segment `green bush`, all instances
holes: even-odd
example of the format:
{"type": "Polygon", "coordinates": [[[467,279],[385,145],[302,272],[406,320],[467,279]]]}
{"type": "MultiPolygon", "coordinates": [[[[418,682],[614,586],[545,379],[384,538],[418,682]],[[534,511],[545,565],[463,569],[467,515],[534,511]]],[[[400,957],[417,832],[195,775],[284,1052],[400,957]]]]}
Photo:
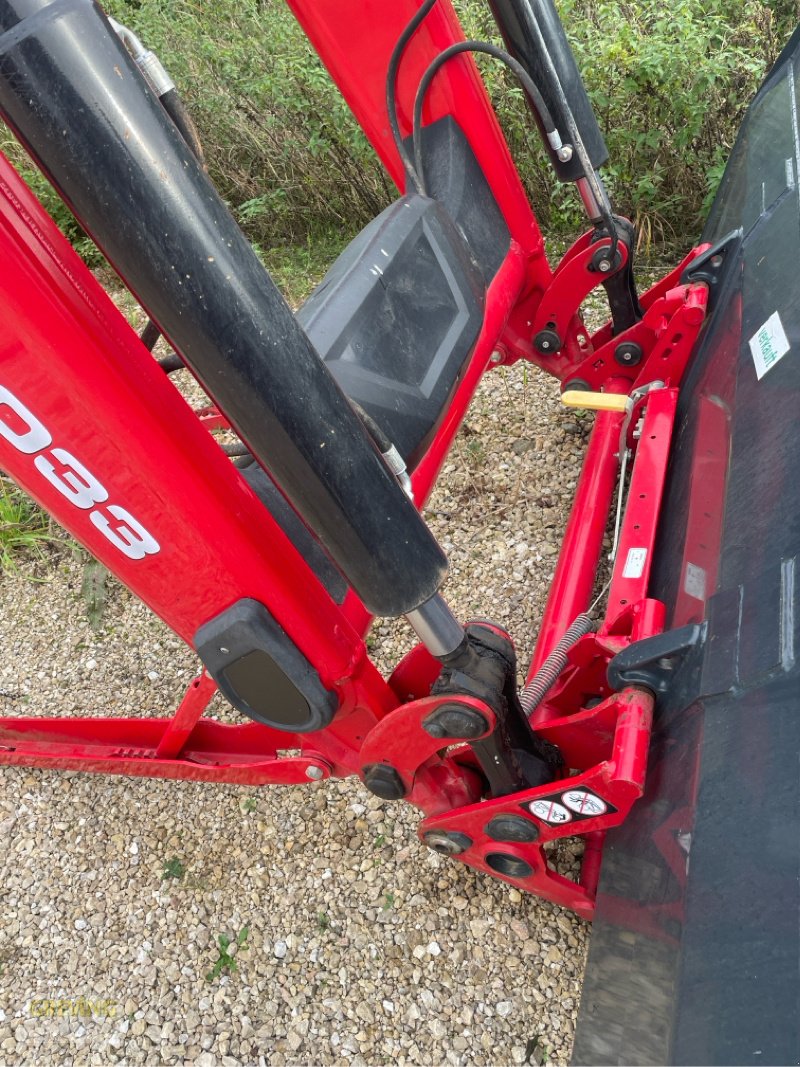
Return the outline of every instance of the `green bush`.
{"type": "Polygon", "coordinates": [[[211,176],[252,239],[258,244],[291,243],[323,230],[358,228],[378,213],[393,195],[389,181],[353,117],[283,0],[219,0],[209,5],[188,0],[108,0],[107,11],[133,28],[165,63],[191,111],[205,145],[211,176]]]}
{"type": "MultiPolygon", "coordinates": [[[[159,54],[177,82],[195,118],[207,150],[211,174],[251,239],[264,250],[323,238],[335,244],[356,231],[395,195],[383,170],[283,0],[215,0],[214,4],[185,0],[107,0],[108,11],[131,26],[159,54]]],[[[696,234],[717,184],[747,102],[794,25],[798,14],[794,0],[675,0],[668,6],[648,0],[557,0],[608,143],[611,158],[604,172],[619,211],[636,217],[647,235],[681,240],[696,234]]],[[[554,182],[536,138],[520,88],[504,68],[483,56],[479,63],[536,212],[546,227],[566,232],[583,224],[575,191],[554,182]]],[[[487,0],[455,0],[467,35],[498,40],[487,0]]],[[[81,241],[79,230],[37,175],[34,186],[73,240],[81,241]]]]}

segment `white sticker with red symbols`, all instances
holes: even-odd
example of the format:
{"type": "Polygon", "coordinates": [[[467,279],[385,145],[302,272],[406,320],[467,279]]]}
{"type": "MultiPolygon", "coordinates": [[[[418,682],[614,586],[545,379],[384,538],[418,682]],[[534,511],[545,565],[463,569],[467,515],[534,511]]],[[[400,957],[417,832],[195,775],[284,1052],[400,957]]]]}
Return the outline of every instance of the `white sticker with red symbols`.
{"type": "Polygon", "coordinates": [[[608,810],[605,802],[598,796],[588,791],[579,789],[565,792],[562,797],[563,804],[576,814],[591,817],[602,815],[608,810]]]}
{"type": "Polygon", "coordinates": [[[601,797],[589,790],[581,788],[567,790],[556,796],[536,798],[527,805],[529,811],[540,820],[554,826],[561,825],[574,821],[579,821],[596,818],[607,813],[616,813],[617,809],[601,797]]]}
{"type": "Polygon", "coordinates": [[[530,810],[534,815],[542,820],[552,824],[563,824],[572,820],[572,814],[561,804],[548,798],[536,800],[530,803],[530,810]]]}

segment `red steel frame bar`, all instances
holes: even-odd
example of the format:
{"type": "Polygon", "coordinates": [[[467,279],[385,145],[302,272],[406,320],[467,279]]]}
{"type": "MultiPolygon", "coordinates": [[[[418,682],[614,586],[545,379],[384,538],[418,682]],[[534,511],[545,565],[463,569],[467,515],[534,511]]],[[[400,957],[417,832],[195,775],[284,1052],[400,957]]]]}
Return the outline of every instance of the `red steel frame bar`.
{"type": "MultiPolygon", "coordinates": [[[[594,584],[619,470],[618,445],[623,415],[615,412],[601,411],[596,416],[557,564],[539,631],[539,635],[527,680],[533,677],[559,640],[578,615],[588,608],[594,584]]],[[[608,382],[606,391],[627,395],[632,385],[628,379],[613,379],[608,382]]]]}

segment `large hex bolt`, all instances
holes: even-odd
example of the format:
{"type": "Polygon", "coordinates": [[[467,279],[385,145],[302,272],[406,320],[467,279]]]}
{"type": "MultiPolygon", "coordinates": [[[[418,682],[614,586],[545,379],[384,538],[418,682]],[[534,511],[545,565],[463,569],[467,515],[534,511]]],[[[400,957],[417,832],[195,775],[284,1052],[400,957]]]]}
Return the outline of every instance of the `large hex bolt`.
{"type": "Polygon", "coordinates": [[[481,737],[488,730],[488,722],[478,711],[465,705],[453,703],[443,705],[438,708],[422,722],[423,729],[433,738],[465,740],[481,737]]]}
{"type": "Polygon", "coordinates": [[[462,853],[472,845],[472,840],[468,835],[453,831],[435,830],[424,833],[423,842],[433,850],[444,855],[456,855],[462,853]]]}
{"type": "Polygon", "coordinates": [[[389,764],[371,764],[362,768],[364,784],[370,792],[384,800],[400,800],[406,795],[406,788],[397,770],[389,764]]]}
{"type": "Polygon", "coordinates": [[[563,343],[559,335],[554,329],[547,328],[538,332],[535,336],[533,340],[534,347],[540,352],[544,354],[554,354],[560,351],[563,343]]]}
{"type": "Polygon", "coordinates": [[[521,843],[530,843],[536,841],[539,836],[539,829],[533,822],[521,816],[505,814],[494,817],[485,827],[485,833],[493,840],[498,842],[521,843]]]}
{"type": "Polygon", "coordinates": [[[629,341],[618,344],[614,351],[614,357],[617,363],[623,366],[636,366],[641,362],[643,355],[642,347],[638,343],[629,341]]]}
{"type": "Polygon", "coordinates": [[[618,249],[614,255],[613,264],[611,259],[610,246],[598,249],[592,256],[589,269],[592,271],[597,271],[604,274],[608,274],[618,269],[622,262],[622,256],[618,249]]]}

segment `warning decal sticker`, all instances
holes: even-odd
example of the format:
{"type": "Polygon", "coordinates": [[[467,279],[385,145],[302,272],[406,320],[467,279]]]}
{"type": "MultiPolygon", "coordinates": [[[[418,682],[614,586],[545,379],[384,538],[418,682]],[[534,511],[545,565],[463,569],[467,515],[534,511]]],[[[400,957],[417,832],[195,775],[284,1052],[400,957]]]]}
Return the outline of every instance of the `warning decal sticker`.
{"type": "Polygon", "coordinates": [[[577,815],[596,816],[604,814],[608,809],[607,804],[598,796],[585,790],[573,790],[563,794],[563,803],[577,815]]]}
{"type": "Polygon", "coordinates": [[[776,310],[751,338],[749,343],[755,366],[757,376],[759,380],[789,351],[790,346],[778,312],[776,310]]]}
{"type": "Polygon", "coordinates": [[[571,813],[561,804],[548,798],[546,799],[538,799],[530,803],[530,811],[539,818],[552,824],[559,824],[571,821],[572,817],[571,813]]]}
{"type": "Polygon", "coordinates": [[[622,578],[628,578],[637,579],[641,577],[644,571],[646,561],[648,552],[647,548],[642,547],[629,549],[623,571],[622,578]]]}
{"type": "Polygon", "coordinates": [[[523,806],[539,819],[552,825],[559,825],[594,818],[607,813],[616,813],[617,809],[598,795],[587,789],[575,788],[550,797],[540,797],[523,806]]]}

